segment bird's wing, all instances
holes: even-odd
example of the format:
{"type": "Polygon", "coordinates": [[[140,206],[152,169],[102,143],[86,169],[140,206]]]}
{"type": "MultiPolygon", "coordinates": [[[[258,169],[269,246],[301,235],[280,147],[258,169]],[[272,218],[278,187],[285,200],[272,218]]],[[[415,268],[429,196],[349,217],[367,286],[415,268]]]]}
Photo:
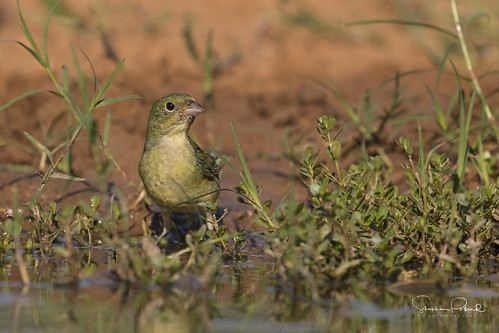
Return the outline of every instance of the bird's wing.
{"type": "Polygon", "coordinates": [[[216,162],[216,159],[211,155],[206,153],[191,139],[190,141],[192,146],[193,146],[196,157],[196,167],[203,175],[205,177],[210,180],[219,182],[220,178],[220,169],[216,162]]]}

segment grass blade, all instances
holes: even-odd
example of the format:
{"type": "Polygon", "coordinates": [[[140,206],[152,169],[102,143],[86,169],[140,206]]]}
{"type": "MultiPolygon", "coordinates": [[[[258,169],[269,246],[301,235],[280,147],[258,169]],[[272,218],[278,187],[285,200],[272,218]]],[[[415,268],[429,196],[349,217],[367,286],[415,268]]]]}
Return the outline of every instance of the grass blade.
{"type": "Polygon", "coordinates": [[[108,109],[106,117],[105,122],[103,133],[103,145],[106,146],[108,142],[109,136],[110,127],[111,123],[111,111],[108,109]]]}
{"type": "Polygon", "coordinates": [[[450,118],[452,111],[458,101],[460,90],[458,89],[456,89],[453,94],[449,103],[445,117],[447,123],[450,118]]]}
{"type": "Polygon", "coordinates": [[[37,93],[48,91],[44,89],[35,89],[22,94],[18,96],[6,103],[0,107],[0,111],[1,111],[7,108],[18,101],[24,98],[37,93]]]}
{"type": "Polygon", "coordinates": [[[45,65],[44,61],[40,55],[34,50],[25,44],[21,42],[12,40],[2,40],[1,42],[13,42],[21,46],[29,52],[44,68],[45,66],[45,65]]]}
{"type": "Polygon", "coordinates": [[[49,149],[34,137],[32,136],[27,132],[23,132],[24,134],[37,150],[38,150],[43,154],[41,155],[46,155],[49,159],[52,165],[54,164],[53,156],[49,149]]]}
{"type": "Polygon", "coordinates": [[[87,110],[90,106],[90,105],[88,97],[87,87],[86,83],[85,76],[81,68],[76,52],[74,48],[70,49],[72,50],[73,61],[76,71],[78,83],[78,85],[83,103],[83,110],[87,110]]]}
{"type": "Polygon", "coordinates": [[[425,84],[425,87],[429,94],[431,98],[433,105],[433,109],[435,110],[437,117],[437,122],[440,128],[445,132],[446,132],[448,127],[447,126],[445,117],[442,109],[437,97],[436,96],[431,90],[428,85],[425,84]]]}
{"type": "MultiPolygon", "coordinates": [[[[243,169],[244,175],[241,174],[242,178],[243,181],[252,195],[257,194],[254,196],[258,197],[257,192],[256,186],[246,162],[245,158],[238,139],[232,121],[230,121],[230,124],[233,136],[235,141],[238,157],[242,165],[243,169]]],[[[262,207],[259,201],[257,201],[258,205],[262,207]]]]}
{"type": "Polygon", "coordinates": [[[101,107],[109,105],[114,103],[123,101],[127,100],[136,99],[142,99],[142,96],[138,95],[126,95],[128,96],[114,97],[106,98],[101,100],[95,104],[95,107],[101,107]]]}
{"type": "Polygon", "coordinates": [[[456,3],[455,0],[451,0],[451,4],[452,14],[454,21],[463,56],[466,66],[468,72],[471,79],[472,87],[477,94],[482,104],[483,111],[488,121],[491,125],[497,140],[499,138],[499,129],[496,125],[495,115],[492,112],[485,98],[478,80],[474,72],[471,60],[461,26],[456,3]]]}
{"type": "Polygon", "coordinates": [[[44,60],[46,64],[47,67],[50,67],[50,63],[48,54],[47,39],[48,35],[48,31],[51,19],[59,3],[56,3],[51,9],[47,18],[44,29],[43,38],[43,45],[42,45],[44,56],[44,60]]]}
{"type": "Polygon", "coordinates": [[[345,26],[365,25],[372,24],[382,24],[386,23],[391,24],[395,24],[413,26],[428,28],[445,34],[453,38],[458,39],[457,35],[450,31],[431,24],[419,22],[402,20],[394,19],[380,19],[376,20],[369,20],[357,21],[349,23],[345,26]]]}
{"type": "Polygon", "coordinates": [[[230,124],[233,136],[236,146],[237,154],[243,168],[244,174],[238,172],[239,176],[246,187],[250,195],[252,200],[257,207],[263,215],[265,221],[270,227],[274,229],[274,224],[271,219],[266,212],[264,206],[261,202],[259,196],[258,190],[256,184],[253,179],[250,171],[247,164],[234,127],[232,121],[230,121],[230,124]]]}
{"type": "Polygon", "coordinates": [[[420,122],[418,121],[418,134],[419,154],[419,166],[422,173],[424,171],[424,167],[426,167],[425,157],[424,152],[424,145],[422,128],[420,122]]]}
{"type": "Polygon", "coordinates": [[[30,31],[22,14],[19,2],[19,0],[17,0],[17,4],[19,16],[21,23],[21,28],[26,37],[30,43],[32,47],[32,50],[24,44],[20,43],[22,45],[29,50],[31,50],[30,53],[32,53],[37,59],[43,67],[46,67],[38,47],[30,31]]]}
{"type": "Polygon", "coordinates": [[[63,89],[65,93],[65,95],[69,95],[69,70],[67,66],[65,65],[63,65],[63,89]]]}
{"type": "Polygon", "coordinates": [[[107,90],[114,79],[121,68],[125,60],[124,58],[116,67],[115,69],[102,88],[99,93],[94,100],[93,104],[94,106],[95,107],[102,102],[102,100],[107,90]]]}
{"type": "Polygon", "coordinates": [[[476,93],[474,90],[469,103],[468,112],[465,117],[465,108],[462,93],[461,95],[460,118],[459,144],[458,152],[457,169],[457,174],[460,184],[461,184],[465,173],[467,160],[469,151],[468,144],[468,140],[470,127],[471,117],[476,93]]]}
{"type": "Polygon", "coordinates": [[[452,43],[446,50],[444,55],[441,60],[438,69],[438,73],[437,78],[435,84],[435,89],[436,91],[438,87],[443,73],[444,73],[444,68],[446,63],[449,58],[451,52],[457,44],[458,43],[452,43]]]}
{"type": "Polygon", "coordinates": [[[184,38],[189,54],[196,63],[199,64],[200,62],[200,58],[199,53],[193,40],[192,33],[192,25],[193,27],[192,19],[189,17],[185,17],[184,21],[184,25],[183,34],[184,38]]]}
{"type": "Polygon", "coordinates": [[[73,181],[84,181],[87,179],[83,178],[69,175],[63,173],[55,172],[50,175],[50,178],[59,179],[61,179],[73,181]]]}

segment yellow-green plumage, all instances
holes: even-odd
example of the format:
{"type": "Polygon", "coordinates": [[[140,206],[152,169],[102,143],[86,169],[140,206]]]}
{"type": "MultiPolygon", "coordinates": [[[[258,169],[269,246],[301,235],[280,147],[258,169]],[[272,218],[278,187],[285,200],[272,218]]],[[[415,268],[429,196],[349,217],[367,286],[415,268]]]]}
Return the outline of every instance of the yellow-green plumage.
{"type": "Polygon", "coordinates": [[[188,131],[196,115],[204,110],[191,96],[184,94],[172,94],[162,98],[155,103],[151,110],[147,129],[145,147],[139,165],[139,173],[146,191],[155,203],[165,212],[183,212],[206,211],[206,203],[214,203],[218,197],[220,172],[215,160],[211,155],[205,153],[188,135],[188,131]]]}

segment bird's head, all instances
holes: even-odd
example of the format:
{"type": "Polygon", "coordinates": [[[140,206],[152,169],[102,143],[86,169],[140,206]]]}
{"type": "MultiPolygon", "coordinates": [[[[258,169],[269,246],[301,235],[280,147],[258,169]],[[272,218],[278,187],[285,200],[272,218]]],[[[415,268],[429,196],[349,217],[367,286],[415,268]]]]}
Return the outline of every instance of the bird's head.
{"type": "Polygon", "coordinates": [[[204,109],[192,96],[185,94],[172,94],[163,97],[156,102],[152,108],[150,113],[147,131],[147,141],[154,141],[166,135],[174,135],[180,133],[187,133],[193,121],[195,116],[204,111],[204,109]]]}

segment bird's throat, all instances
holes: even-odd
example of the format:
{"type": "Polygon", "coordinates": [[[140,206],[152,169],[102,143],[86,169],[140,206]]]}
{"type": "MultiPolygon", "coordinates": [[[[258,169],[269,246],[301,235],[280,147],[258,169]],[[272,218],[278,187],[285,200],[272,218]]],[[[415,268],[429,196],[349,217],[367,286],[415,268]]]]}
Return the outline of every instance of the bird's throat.
{"type": "Polygon", "coordinates": [[[166,126],[161,124],[159,126],[155,123],[149,123],[145,142],[144,151],[156,146],[161,142],[165,140],[171,142],[170,146],[173,146],[183,141],[183,140],[187,141],[187,132],[190,128],[190,124],[170,125],[166,126]]]}

